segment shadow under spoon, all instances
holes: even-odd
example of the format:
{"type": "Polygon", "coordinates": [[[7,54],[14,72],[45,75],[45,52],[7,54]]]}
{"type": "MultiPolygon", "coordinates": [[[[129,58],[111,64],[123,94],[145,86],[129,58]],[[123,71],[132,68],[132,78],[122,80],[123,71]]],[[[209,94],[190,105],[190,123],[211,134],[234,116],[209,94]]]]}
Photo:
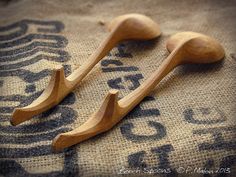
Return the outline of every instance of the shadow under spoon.
{"type": "Polygon", "coordinates": [[[12,117],[10,121],[12,125],[17,125],[29,119],[34,116],[39,114],[47,110],[60,103],[64,97],[70,93],[81,81],[92,69],[108,52],[120,42],[126,40],[148,40],[156,38],[161,34],[158,24],[148,17],[140,14],[126,14],[118,17],[112,20],[108,27],[110,33],[108,37],[102,42],[98,48],[88,59],[82,66],[77,69],[70,75],[66,79],[62,65],[54,69],[54,70],[49,84],[41,95],[34,101],[29,105],[25,107],[20,108],[16,108],[13,113],[12,117]]]}
{"type": "Polygon", "coordinates": [[[76,144],[88,139],[94,136],[103,132],[107,131],[117,124],[122,118],[146,97],[167,74],[179,65],[187,63],[213,63],[219,61],[223,59],[225,54],[223,47],[221,46],[219,42],[212,38],[202,34],[191,32],[182,32],[174,35],[168,40],[166,46],[170,54],[163,62],[156,71],[152,73],[150,77],[143,82],[138,88],[123,98],[118,101],[117,97],[118,93],[118,90],[111,90],[106,97],[101,106],[85,123],[71,131],[57,135],[53,141],[52,146],[55,151],[58,151],[76,144]]]}

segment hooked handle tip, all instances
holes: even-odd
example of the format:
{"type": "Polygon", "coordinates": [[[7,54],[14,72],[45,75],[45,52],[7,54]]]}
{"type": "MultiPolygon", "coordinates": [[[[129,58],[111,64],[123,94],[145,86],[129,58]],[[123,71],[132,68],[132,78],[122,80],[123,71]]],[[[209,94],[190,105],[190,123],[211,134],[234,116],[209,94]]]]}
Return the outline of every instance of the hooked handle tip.
{"type": "Polygon", "coordinates": [[[119,90],[110,90],[104,100],[103,103],[96,113],[91,116],[86,122],[77,128],[69,132],[60,134],[55,137],[52,143],[52,147],[54,151],[59,151],[88,139],[103,132],[107,131],[113,127],[117,122],[119,118],[117,112],[119,108],[117,100],[119,90]]]}
{"type": "Polygon", "coordinates": [[[30,119],[32,116],[32,112],[25,110],[22,108],[15,108],[13,112],[13,114],[11,118],[10,117],[10,121],[11,125],[15,126],[25,121],[30,119]]]}

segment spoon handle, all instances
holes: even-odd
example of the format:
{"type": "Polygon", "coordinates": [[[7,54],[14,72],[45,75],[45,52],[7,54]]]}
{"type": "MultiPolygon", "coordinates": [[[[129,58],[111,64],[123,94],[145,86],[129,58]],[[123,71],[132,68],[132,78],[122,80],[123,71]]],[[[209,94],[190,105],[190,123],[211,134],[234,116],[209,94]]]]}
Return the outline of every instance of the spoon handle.
{"type": "Polygon", "coordinates": [[[116,124],[132,109],[146,96],[147,96],[160,81],[166,75],[174,68],[179,65],[182,57],[182,51],[180,46],[170,54],[167,58],[155,72],[141,85],[135,90],[131,93],[123,98],[117,102],[118,91],[114,90],[110,90],[108,94],[98,111],[93,114],[85,123],[71,131],[57,135],[57,136],[53,141],[52,145],[54,150],[58,151],[70,146],[78,143],[85,140],[98,134],[106,131],[113,127],[116,124]]]}
{"type": "Polygon", "coordinates": [[[173,69],[178,65],[180,64],[179,60],[180,61],[182,57],[182,49],[181,51],[182,46],[177,47],[163,62],[155,72],[147,79],[136,89],[128,95],[118,101],[118,106],[119,104],[120,109],[119,113],[122,115],[125,115],[130,111],[149,94],[164,77],[173,69]]]}
{"type": "Polygon", "coordinates": [[[66,78],[73,86],[74,87],[85,77],[100,60],[107,55],[107,54],[119,41],[116,34],[116,29],[114,29],[109,35],[100,45],[96,50],[88,59],[82,66],[77,69],[71,74],[66,78]]]}

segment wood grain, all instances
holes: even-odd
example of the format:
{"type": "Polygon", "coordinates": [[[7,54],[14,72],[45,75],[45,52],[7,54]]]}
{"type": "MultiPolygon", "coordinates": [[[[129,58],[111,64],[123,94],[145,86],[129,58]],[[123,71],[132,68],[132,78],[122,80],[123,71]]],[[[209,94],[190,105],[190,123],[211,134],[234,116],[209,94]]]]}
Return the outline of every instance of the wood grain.
{"type": "Polygon", "coordinates": [[[219,61],[223,59],[225,54],[223,47],[214,39],[205,35],[197,33],[191,32],[182,32],[172,36],[167,42],[167,48],[170,54],[153,74],[147,79],[135,90],[120,100],[117,100],[118,90],[111,90],[107,95],[100,108],[83,124],[79,127],[69,132],[60,134],[53,140],[52,146],[55,151],[61,150],[65,148],[81,142],[94,136],[98,134],[109,130],[115,125],[130,111],[146,96],[151,92],[162,79],[164,77],[172,70],[177,66],[182,64],[189,63],[211,63],[219,61]]]}
{"type": "Polygon", "coordinates": [[[29,105],[25,107],[21,108],[16,108],[10,121],[12,125],[17,125],[25,121],[30,119],[31,117],[41,113],[47,110],[60,103],[64,97],[70,93],[82,80],[102,58],[115,46],[120,42],[126,40],[149,40],[158,37],[161,33],[158,24],[148,17],[140,14],[126,14],[128,15],[123,15],[116,18],[109,24],[108,28],[110,32],[109,36],[102,42],[98,48],[88,59],[82,66],[77,69],[70,75],[66,79],[62,65],[57,67],[59,68],[54,69],[51,79],[48,86],[40,96],[33,102],[29,105]]]}

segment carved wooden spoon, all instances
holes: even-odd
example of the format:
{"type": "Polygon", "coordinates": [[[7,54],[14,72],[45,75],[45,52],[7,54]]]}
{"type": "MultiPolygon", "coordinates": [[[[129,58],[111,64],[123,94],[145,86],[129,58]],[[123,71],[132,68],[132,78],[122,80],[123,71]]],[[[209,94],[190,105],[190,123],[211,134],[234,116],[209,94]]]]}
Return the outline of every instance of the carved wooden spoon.
{"type": "Polygon", "coordinates": [[[109,24],[108,28],[111,32],[109,36],[105,39],[94,53],[89,57],[88,61],[66,78],[65,77],[63,67],[61,66],[54,70],[53,74],[48,86],[40,96],[33,102],[29,105],[25,107],[21,108],[16,108],[13,113],[11,120],[11,125],[17,125],[25,121],[30,119],[31,117],[49,109],[56,105],[77,86],[80,82],[92,69],[118,42],[131,39],[132,40],[149,40],[157,37],[161,34],[159,26],[152,20],[148,17],[140,14],[126,14],[128,15],[123,15],[116,18],[109,24]]]}
{"type": "Polygon", "coordinates": [[[52,145],[54,150],[62,150],[62,149],[73,145],[85,140],[98,134],[109,130],[115,125],[130,111],[146,96],[150,93],[161,80],[165,76],[174,68],[179,65],[186,63],[211,63],[216,62],[223,59],[225,54],[223,47],[214,39],[205,35],[197,33],[191,32],[182,32],[172,36],[167,42],[167,50],[172,53],[164,61],[158,69],[142,84],[135,90],[125,97],[118,101],[117,99],[118,91],[116,90],[111,90],[106,97],[100,108],[83,124],[79,127],[69,132],[60,134],[54,139],[52,145]]]}

